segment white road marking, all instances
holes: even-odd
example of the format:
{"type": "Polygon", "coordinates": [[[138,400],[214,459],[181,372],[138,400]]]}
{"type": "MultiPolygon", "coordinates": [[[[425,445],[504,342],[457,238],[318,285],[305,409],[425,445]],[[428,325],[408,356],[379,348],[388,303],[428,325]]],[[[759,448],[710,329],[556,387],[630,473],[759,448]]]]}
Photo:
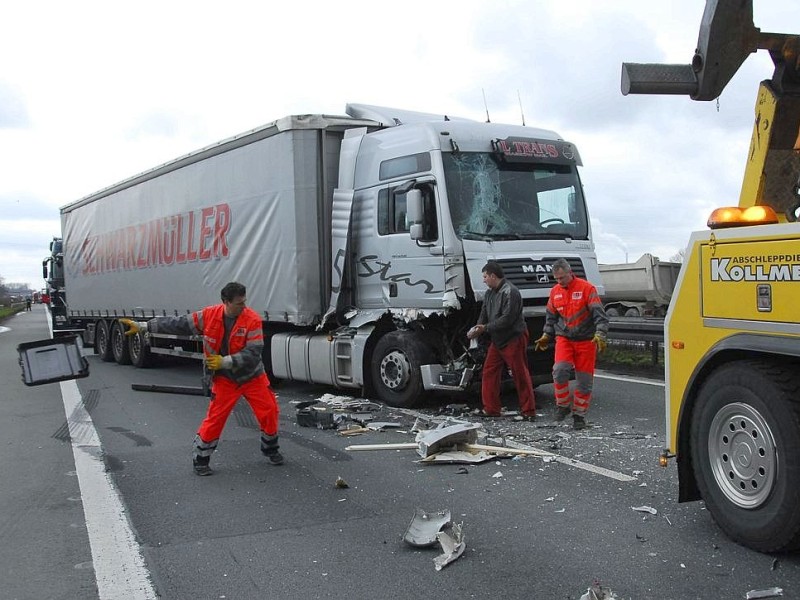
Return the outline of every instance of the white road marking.
{"type": "MultiPolygon", "coordinates": [[[[73,380],[60,382],[62,397],[70,438],[93,561],[93,566],[100,600],[154,600],[158,597],[152,585],[139,545],[134,536],[118,491],[105,470],[102,447],[91,417],[85,409],[77,383],[73,380]]],[[[48,318],[51,337],[53,326],[48,318]]]]}
{"type": "Polygon", "coordinates": [[[595,372],[595,378],[607,379],[641,384],[665,387],[665,382],[663,381],[653,379],[637,378],[625,376],[611,375],[613,374],[595,372]]]}
{"type": "Polygon", "coordinates": [[[150,581],[140,548],[133,534],[119,493],[105,470],[99,438],[90,416],[84,407],[79,389],[75,381],[60,382],[84,512],[100,600],[155,600],[157,595],[150,581]]]}

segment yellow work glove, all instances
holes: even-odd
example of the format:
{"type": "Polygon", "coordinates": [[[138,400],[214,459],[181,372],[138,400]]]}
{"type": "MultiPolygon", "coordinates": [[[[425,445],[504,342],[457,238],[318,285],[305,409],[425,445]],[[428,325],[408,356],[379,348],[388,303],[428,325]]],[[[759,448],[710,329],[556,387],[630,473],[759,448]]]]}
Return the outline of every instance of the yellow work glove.
{"type": "Polygon", "coordinates": [[[549,347],[550,335],[544,334],[534,342],[536,351],[545,351],[549,347]]]}
{"type": "Polygon", "coordinates": [[[129,329],[123,331],[126,336],[132,336],[138,334],[141,329],[139,323],[130,319],[124,318],[118,320],[123,325],[129,329]]]}
{"type": "Polygon", "coordinates": [[[593,336],[592,341],[595,345],[598,353],[604,352],[607,346],[607,341],[605,335],[598,332],[593,336]]]}
{"type": "Polygon", "coordinates": [[[231,369],[233,366],[233,361],[231,356],[211,355],[206,356],[205,363],[208,369],[212,371],[216,371],[222,369],[231,369]]]}
{"type": "Polygon", "coordinates": [[[223,356],[217,355],[212,354],[205,357],[205,363],[208,369],[212,371],[216,371],[223,368],[223,356]]]}

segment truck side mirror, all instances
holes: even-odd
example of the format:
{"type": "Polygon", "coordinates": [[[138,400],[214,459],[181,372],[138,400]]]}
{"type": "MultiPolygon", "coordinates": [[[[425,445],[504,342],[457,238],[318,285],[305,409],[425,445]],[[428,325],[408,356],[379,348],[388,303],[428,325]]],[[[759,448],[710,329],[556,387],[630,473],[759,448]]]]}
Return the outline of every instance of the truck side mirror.
{"type": "Polygon", "coordinates": [[[46,260],[42,262],[43,274],[43,279],[47,279],[48,275],[47,260],[46,260]]]}
{"type": "Polygon", "coordinates": [[[423,238],[424,233],[424,229],[422,224],[418,223],[411,225],[409,230],[410,236],[412,240],[418,240],[423,238]]]}
{"type": "Polygon", "coordinates": [[[408,191],[406,195],[407,209],[407,217],[408,221],[411,225],[423,223],[424,215],[422,193],[419,189],[413,189],[408,191]]]}

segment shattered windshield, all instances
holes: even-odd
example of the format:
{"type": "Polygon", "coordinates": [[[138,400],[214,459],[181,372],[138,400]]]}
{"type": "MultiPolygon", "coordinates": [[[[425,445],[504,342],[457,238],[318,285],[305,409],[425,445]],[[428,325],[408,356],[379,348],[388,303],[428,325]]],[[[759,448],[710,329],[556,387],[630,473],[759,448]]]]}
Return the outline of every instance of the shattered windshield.
{"type": "Polygon", "coordinates": [[[496,162],[490,153],[444,153],[443,158],[452,221],[457,234],[462,238],[475,239],[526,239],[555,237],[559,238],[588,239],[587,217],[576,167],[569,164],[504,164],[496,162]]]}

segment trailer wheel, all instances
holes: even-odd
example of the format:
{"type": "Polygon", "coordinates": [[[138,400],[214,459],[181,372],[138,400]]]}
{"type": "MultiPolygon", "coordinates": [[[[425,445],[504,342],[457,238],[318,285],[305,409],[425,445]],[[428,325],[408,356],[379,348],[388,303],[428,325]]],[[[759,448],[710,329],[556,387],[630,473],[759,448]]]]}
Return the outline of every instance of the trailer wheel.
{"type": "Polygon", "coordinates": [[[691,427],[691,444],[692,462],[701,494],[714,519],[727,535],[739,543],[762,552],[789,551],[800,546],[800,487],[796,483],[800,477],[800,406],[795,400],[799,387],[792,381],[791,368],[757,361],[736,361],[720,368],[709,377],[700,390],[691,427]]]}
{"type": "Polygon", "coordinates": [[[111,344],[111,335],[109,322],[103,318],[97,321],[95,329],[95,352],[103,362],[110,362],[114,360],[113,350],[111,344]]]}
{"type": "Polygon", "coordinates": [[[153,355],[150,351],[150,348],[141,332],[134,335],[128,336],[127,341],[130,359],[131,363],[138,368],[147,368],[153,364],[153,355]]]}
{"type": "Polygon", "coordinates": [[[114,359],[118,364],[123,365],[131,364],[131,360],[128,340],[124,333],[124,330],[122,326],[118,321],[114,321],[111,327],[111,345],[114,359]]]}
{"type": "Polygon", "coordinates": [[[420,367],[432,362],[431,353],[412,331],[393,331],[383,336],[377,343],[373,357],[372,370],[372,377],[376,392],[379,398],[390,406],[409,408],[417,404],[424,396],[420,367]]]}

